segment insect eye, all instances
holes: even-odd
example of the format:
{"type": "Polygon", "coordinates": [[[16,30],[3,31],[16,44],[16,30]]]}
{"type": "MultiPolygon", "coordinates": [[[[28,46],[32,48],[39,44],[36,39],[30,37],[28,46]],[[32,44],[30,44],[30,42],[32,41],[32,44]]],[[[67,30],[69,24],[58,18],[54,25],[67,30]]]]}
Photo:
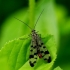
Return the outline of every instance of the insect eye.
{"type": "Polygon", "coordinates": [[[35,32],[35,30],[32,30],[32,32],[35,32]]]}

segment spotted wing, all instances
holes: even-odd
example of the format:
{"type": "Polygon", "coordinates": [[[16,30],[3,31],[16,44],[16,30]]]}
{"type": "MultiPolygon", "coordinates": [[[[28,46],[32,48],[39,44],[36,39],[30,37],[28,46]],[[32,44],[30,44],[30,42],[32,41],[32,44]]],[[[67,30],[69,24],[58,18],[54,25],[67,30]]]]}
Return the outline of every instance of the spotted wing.
{"type": "Polygon", "coordinates": [[[38,38],[37,42],[38,40],[39,50],[40,48],[40,53],[42,56],[42,58],[45,58],[43,59],[49,63],[51,62],[51,57],[49,51],[48,51],[46,46],[44,44],[41,39],[41,35],[36,36],[38,37],[37,40],[38,38]]]}
{"type": "Polygon", "coordinates": [[[46,45],[45,47],[43,43],[41,43],[40,50],[41,53],[43,58],[45,58],[43,59],[49,63],[51,62],[51,57],[49,52],[46,47],[46,45]]]}
{"type": "Polygon", "coordinates": [[[33,40],[30,48],[30,49],[29,62],[30,66],[33,67],[34,67],[35,64],[37,60],[37,49],[36,44],[33,40]]]}

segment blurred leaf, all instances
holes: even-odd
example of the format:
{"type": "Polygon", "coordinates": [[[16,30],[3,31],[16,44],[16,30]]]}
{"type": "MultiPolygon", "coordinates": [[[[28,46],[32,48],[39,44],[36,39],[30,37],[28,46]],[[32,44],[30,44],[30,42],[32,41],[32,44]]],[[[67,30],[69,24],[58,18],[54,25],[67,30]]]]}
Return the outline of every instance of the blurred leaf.
{"type": "Polygon", "coordinates": [[[70,50],[69,52],[70,46],[70,17],[68,15],[67,7],[66,9],[64,6],[60,5],[57,6],[56,4],[56,12],[58,24],[60,35],[59,48],[58,52],[58,56],[57,57],[59,58],[56,59],[55,66],[59,66],[57,65],[62,66],[60,67],[64,70],[70,70],[70,50]],[[68,57],[68,58],[67,59],[67,57],[68,57]]]}
{"type": "Polygon", "coordinates": [[[58,24],[60,32],[60,33],[64,35],[65,34],[70,33],[70,17],[67,17],[67,10],[64,6],[58,5],[56,5],[56,13],[58,24]]]}
{"type": "Polygon", "coordinates": [[[63,19],[66,19],[67,11],[65,7],[61,5],[55,5],[55,9],[57,18],[57,20],[59,24],[60,25],[64,24],[62,22],[66,21],[63,19]]]}
{"type": "Polygon", "coordinates": [[[62,66],[63,70],[70,70],[70,60],[69,63],[62,64],[62,66]]]}
{"type": "Polygon", "coordinates": [[[17,12],[16,12],[9,17],[8,18],[4,23],[2,30],[2,35],[0,45],[1,43],[0,48],[4,46],[4,44],[10,40],[12,40],[16,38],[20,37],[26,33],[28,33],[27,28],[28,30],[27,26],[22,23],[14,18],[15,17],[17,17],[18,19],[22,19],[21,20],[26,22],[27,23],[26,19],[27,21],[27,14],[26,9],[23,9],[21,10],[17,12]],[[26,31],[24,30],[26,27],[26,31]],[[23,17],[22,15],[23,13],[23,17]],[[19,17],[20,17],[21,18],[19,18],[19,17]]]}
{"type": "Polygon", "coordinates": [[[63,29],[62,33],[63,31],[63,34],[67,34],[70,33],[70,18],[67,18],[66,24],[64,25],[63,29]]]}
{"type": "Polygon", "coordinates": [[[62,69],[58,66],[59,67],[57,67],[53,70],[64,70],[62,69]]]}

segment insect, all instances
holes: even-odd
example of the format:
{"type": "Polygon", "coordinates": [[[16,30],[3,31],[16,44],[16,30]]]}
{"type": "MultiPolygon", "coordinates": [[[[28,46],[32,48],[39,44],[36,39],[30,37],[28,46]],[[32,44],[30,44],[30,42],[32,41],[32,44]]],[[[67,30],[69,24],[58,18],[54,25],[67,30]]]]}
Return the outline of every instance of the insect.
{"type": "MultiPolygon", "coordinates": [[[[29,59],[29,63],[31,67],[34,67],[36,62],[37,62],[37,57],[42,58],[47,62],[50,63],[51,61],[51,57],[49,52],[46,47],[42,41],[41,35],[36,32],[35,27],[34,28],[33,30],[32,28],[22,21],[16,18],[16,19],[20,21],[26,25],[32,30],[30,35],[31,37],[31,43],[30,52],[29,59]]],[[[39,17],[38,18],[38,19],[35,25],[36,26],[37,23],[43,11],[42,11],[39,17]]]]}

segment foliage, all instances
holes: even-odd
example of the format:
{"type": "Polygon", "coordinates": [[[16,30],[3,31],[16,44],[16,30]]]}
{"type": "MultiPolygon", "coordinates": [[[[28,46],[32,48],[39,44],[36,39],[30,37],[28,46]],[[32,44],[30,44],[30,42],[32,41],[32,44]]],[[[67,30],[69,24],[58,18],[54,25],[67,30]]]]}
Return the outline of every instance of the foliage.
{"type": "MultiPolygon", "coordinates": [[[[55,5],[54,7],[54,1],[52,0],[39,0],[39,2],[37,2],[36,5],[36,7],[31,5],[35,5],[34,3],[32,4],[30,4],[34,9],[32,10],[32,7],[29,11],[28,9],[29,8],[24,8],[16,12],[9,17],[8,18],[4,23],[3,27],[2,28],[2,34],[0,42],[0,49],[1,47],[0,54],[0,70],[28,70],[28,69],[31,70],[50,70],[48,69],[53,70],[63,70],[58,66],[61,66],[60,57],[64,55],[65,56],[64,52],[62,51],[63,47],[67,46],[67,45],[69,41],[68,42],[64,44],[65,40],[67,41],[68,40],[67,38],[66,40],[64,35],[66,35],[66,38],[70,31],[70,18],[68,18],[66,19],[64,14],[66,14],[66,10],[62,7],[61,6],[59,7],[55,5]],[[34,24],[34,20],[36,23],[36,21],[40,14],[43,9],[44,9],[44,10],[40,18],[39,19],[35,28],[36,31],[40,31],[37,33],[42,35],[41,36],[42,38],[46,38],[42,40],[48,49],[50,53],[52,58],[52,62],[50,63],[45,63],[43,60],[39,59],[38,60],[38,61],[35,67],[31,68],[28,61],[29,59],[29,53],[31,38],[29,38],[25,40],[20,40],[20,37],[25,38],[27,38],[31,31],[28,27],[21,22],[15,19],[14,17],[16,17],[21,20],[28,24],[31,28],[33,28],[35,23],[34,24]],[[31,17],[29,14],[30,11],[32,13],[33,10],[33,13],[31,17]],[[30,18],[33,17],[32,19],[30,18]],[[64,36],[64,37],[60,37],[63,36],[64,36]],[[58,50],[58,55],[57,53],[58,50]]],[[[68,66],[64,65],[63,64],[66,64],[62,62],[63,68],[68,70],[70,68],[68,63],[68,66]],[[67,68],[64,67],[66,66],[67,68]]],[[[67,37],[69,38],[69,36],[67,37]]]]}

